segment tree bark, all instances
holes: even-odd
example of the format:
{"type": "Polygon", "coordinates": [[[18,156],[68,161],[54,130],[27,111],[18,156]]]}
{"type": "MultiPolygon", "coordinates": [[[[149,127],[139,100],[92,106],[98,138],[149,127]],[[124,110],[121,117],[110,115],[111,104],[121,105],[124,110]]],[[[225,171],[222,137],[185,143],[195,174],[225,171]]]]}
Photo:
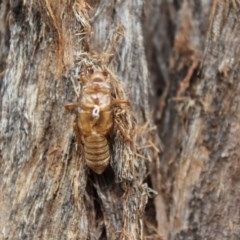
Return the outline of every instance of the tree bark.
{"type": "Polygon", "coordinates": [[[240,25],[238,17],[240,12],[240,2],[236,0],[193,1],[126,1],[85,1],[81,0],[59,1],[47,0],[29,1],[1,1],[0,22],[0,89],[1,94],[0,187],[0,239],[194,239],[239,239],[240,234],[239,199],[239,121],[239,93],[240,25]],[[88,68],[108,70],[112,78],[114,96],[120,99],[128,99],[131,107],[113,107],[113,114],[122,128],[116,125],[108,139],[111,152],[110,165],[101,176],[87,169],[81,147],[77,142],[73,128],[76,115],[63,110],[66,103],[79,101],[81,90],[78,80],[82,70],[88,68]],[[131,134],[132,141],[126,140],[121,131],[131,134]],[[157,123],[158,133],[153,123],[157,123]]]}
{"type": "Polygon", "coordinates": [[[6,62],[1,82],[1,182],[0,211],[1,239],[143,239],[144,231],[143,214],[150,190],[145,182],[147,174],[147,162],[154,157],[154,151],[145,147],[154,136],[151,131],[152,123],[146,122],[150,112],[148,99],[149,89],[147,66],[144,51],[141,24],[142,1],[99,1],[87,2],[82,0],[64,1],[18,1],[1,2],[2,19],[1,32],[1,44],[4,50],[1,54],[6,62]],[[76,115],[64,112],[64,105],[68,102],[77,101],[80,92],[78,80],[80,71],[88,67],[108,70],[112,77],[115,85],[115,95],[121,98],[128,97],[132,109],[120,108],[121,112],[116,112],[119,122],[125,130],[132,131],[132,142],[126,141],[116,126],[109,140],[111,151],[111,166],[100,176],[88,170],[75,139],[72,126],[76,115]]]}
{"type": "MultiPolygon", "coordinates": [[[[151,2],[145,8],[147,22],[144,26],[146,38],[152,40],[148,54],[148,59],[151,76],[155,83],[156,95],[160,96],[156,101],[157,109],[156,113],[161,139],[165,146],[161,156],[161,170],[162,182],[156,181],[153,174],[152,181],[163,191],[167,211],[169,239],[239,239],[240,234],[239,201],[239,178],[236,174],[239,170],[239,98],[239,38],[240,23],[238,18],[240,9],[239,1],[226,1],[216,0],[210,5],[204,1],[180,1],[155,3],[151,2]]],[[[163,210],[155,204],[158,223],[162,223],[158,218],[163,210]]],[[[148,41],[146,48],[150,45],[148,41]]]]}

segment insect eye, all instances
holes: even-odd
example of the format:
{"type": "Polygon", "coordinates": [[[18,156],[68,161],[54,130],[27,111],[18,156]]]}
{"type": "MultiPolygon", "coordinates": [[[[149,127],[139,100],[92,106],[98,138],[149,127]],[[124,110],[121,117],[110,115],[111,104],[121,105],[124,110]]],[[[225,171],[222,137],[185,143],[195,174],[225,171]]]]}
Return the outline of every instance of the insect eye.
{"type": "Polygon", "coordinates": [[[98,119],[99,117],[100,110],[98,105],[94,105],[92,112],[92,116],[94,119],[98,119]]]}
{"type": "Polygon", "coordinates": [[[109,74],[108,73],[105,69],[102,73],[105,77],[108,77],[109,74]]]}

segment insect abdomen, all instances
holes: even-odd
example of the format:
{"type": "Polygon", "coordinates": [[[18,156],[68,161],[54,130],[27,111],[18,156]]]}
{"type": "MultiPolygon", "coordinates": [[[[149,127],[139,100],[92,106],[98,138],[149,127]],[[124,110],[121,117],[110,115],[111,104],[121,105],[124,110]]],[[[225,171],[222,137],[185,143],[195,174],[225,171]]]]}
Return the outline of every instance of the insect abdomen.
{"type": "Polygon", "coordinates": [[[110,156],[109,151],[109,147],[107,139],[103,136],[98,134],[93,134],[95,135],[91,135],[84,138],[84,149],[85,159],[87,166],[97,173],[100,174],[104,171],[107,166],[109,162],[110,156]]]}

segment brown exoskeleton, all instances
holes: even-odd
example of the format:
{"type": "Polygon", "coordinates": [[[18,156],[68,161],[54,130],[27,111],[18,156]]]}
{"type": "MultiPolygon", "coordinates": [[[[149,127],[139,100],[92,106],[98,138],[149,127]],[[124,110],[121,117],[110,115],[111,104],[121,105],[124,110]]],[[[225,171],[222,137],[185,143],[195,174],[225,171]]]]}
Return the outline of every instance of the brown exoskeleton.
{"type": "MultiPolygon", "coordinates": [[[[65,104],[65,108],[70,111],[74,109],[78,109],[78,114],[74,129],[75,130],[78,143],[83,145],[84,155],[87,166],[99,175],[105,170],[109,163],[110,157],[109,144],[106,137],[110,132],[113,127],[113,108],[114,104],[130,103],[126,100],[112,100],[112,87],[109,75],[107,72],[101,71],[95,71],[88,77],[84,71],[81,75],[82,90],[79,102],[65,104]]],[[[121,133],[124,130],[120,129],[121,133]]]]}

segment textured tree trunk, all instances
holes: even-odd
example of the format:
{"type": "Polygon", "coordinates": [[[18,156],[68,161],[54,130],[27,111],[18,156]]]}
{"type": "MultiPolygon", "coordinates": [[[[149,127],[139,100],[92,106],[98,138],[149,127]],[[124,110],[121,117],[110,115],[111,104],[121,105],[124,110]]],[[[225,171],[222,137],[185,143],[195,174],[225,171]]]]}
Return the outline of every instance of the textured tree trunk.
{"type": "Polygon", "coordinates": [[[88,3],[82,0],[64,1],[41,0],[43,1],[10,1],[1,2],[1,150],[1,162],[0,175],[1,179],[0,214],[0,239],[143,239],[144,230],[143,215],[149,192],[148,186],[144,182],[148,173],[146,163],[153,158],[153,150],[145,147],[152,137],[151,122],[145,124],[150,113],[148,98],[149,87],[141,26],[143,1],[93,1],[88,3]],[[131,107],[118,107],[114,116],[122,128],[122,132],[131,133],[132,139],[129,143],[123,136],[118,126],[114,126],[113,132],[108,139],[111,150],[111,166],[101,176],[91,172],[85,165],[84,156],[76,142],[72,126],[76,115],[65,112],[64,105],[69,102],[77,101],[80,92],[78,80],[80,71],[88,68],[108,70],[115,85],[115,95],[124,100],[127,94],[131,107]]]}
{"type": "MultiPolygon", "coordinates": [[[[163,191],[167,211],[169,239],[240,239],[240,233],[239,170],[240,166],[239,157],[239,124],[240,120],[239,111],[239,105],[240,97],[239,93],[240,25],[239,19],[240,7],[239,1],[230,1],[216,0],[211,3],[211,1],[170,1],[159,2],[151,1],[145,6],[146,18],[144,26],[145,39],[151,39],[151,43],[146,42],[147,55],[151,77],[155,83],[156,96],[160,96],[157,100],[156,120],[159,127],[159,133],[165,146],[160,158],[162,182],[157,181],[153,175],[152,182],[163,191]]],[[[157,207],[156,201],[156,215],[160,228],[161,222],[162,209],[157,207]]]]}
{"type": "Polygon", "coordinates": [[[240,239],[239,169],[240,107],[239,65],[240,53],[240,4],[239,0],[189,1],[142,1],[110,1],[56,0],[19,1],[1,1],[0,22],[0,87],[1,91],[0,180],[0,239],[160,239],[240,239]],[[87,68],[108,70],[113,80],[113,95],[120,99],[128,99],[131,106],[113,107],[115,125],[108,139],[111,152],[110,165],[103,174],[99,175],[90,170],[86,166],[81,144],[77,143],[73,127],[76,115],[63,110],[66,103],[79,101],[81,90],[79,83],[80,72],[87,68]],[[159,135],[153,125],[153,121],[157,123],[159,135]],[[123,133],[132,138],[130,142],[123,133]]]}

